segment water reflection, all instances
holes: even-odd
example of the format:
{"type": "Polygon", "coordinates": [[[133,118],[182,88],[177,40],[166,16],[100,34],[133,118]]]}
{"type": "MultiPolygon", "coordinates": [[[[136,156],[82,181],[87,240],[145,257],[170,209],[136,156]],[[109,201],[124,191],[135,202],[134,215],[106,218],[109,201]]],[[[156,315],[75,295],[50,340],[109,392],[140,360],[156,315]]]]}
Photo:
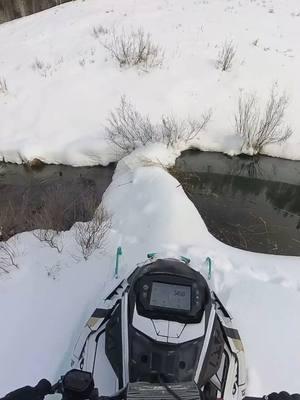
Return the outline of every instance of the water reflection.
{"type": "Polygon", "coordinates": [[[84,221],[90,219],[101,200],[103,193],[111,182],[114,169],[113,165],[106,167],[90,167],[77,168],[66,166],[49,165],[36,169],[10,164],[0,164],[0,240],[6,240],[16,233],[37,228],[50,228],[60,230],[68,230],[75,221],[84,221]]]}
{"type": "Polygon", "coordinates": [[[231,158],[218,153],[203,153],[190,151],[184,153],[177,161],[174,173],[201,214],[210,232],[220,240],[230,245],[253,251],[275,254],[300,255],[300,162],[295,162],[267,157],[235,157],[231,158]]]}

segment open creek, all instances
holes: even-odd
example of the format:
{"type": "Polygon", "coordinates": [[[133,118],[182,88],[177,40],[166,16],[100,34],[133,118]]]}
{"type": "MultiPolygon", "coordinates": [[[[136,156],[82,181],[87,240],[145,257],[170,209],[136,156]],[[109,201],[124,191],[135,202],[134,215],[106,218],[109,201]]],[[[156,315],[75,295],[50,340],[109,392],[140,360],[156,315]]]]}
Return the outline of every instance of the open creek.
{"type": "MultiPolygon", "coordinates": [[[[232,246],[247,250],[265,253],[300,256],[300,162],[268,157],[229,157],[220,153],[186,151],[177,159],[175,167],[171,170],[199,211],[209,230],[218,239],[232,246]]],[[[3,235],[8,237],[15,233],[35,228],[42,228],[39,218],[36,223],[34,216],[44,208],[48,208],[53,215],[62,211],[64,229],[69,229],[76,220],[87,220],[91,217],[104,192],[111,181],[115,166],[74,168],[69,166],[47,165],[36,170],[21,166],[9,164],[0,164],[0,224],[3,235]]]]}
{"type": "Polygon", "coordinates": [[[198,209],[210,232],[218,239],[232,246],[251,251],[275,254],[300,256],[300,162],[262,156],[256,157],[248,157],[244,156],[230,157],[220,153],[216,153],[193,151],[186,151],[177,160],[173,173],[180,182],[188,195],[198,209]]]}

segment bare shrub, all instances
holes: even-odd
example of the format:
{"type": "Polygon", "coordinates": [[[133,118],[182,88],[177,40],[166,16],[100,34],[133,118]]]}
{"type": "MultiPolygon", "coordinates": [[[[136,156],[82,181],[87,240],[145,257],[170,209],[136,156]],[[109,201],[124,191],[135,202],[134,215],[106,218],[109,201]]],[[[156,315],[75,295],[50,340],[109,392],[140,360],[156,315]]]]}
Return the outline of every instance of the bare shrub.
{"type": "Polygon", "coordinates": [[[243,140],[242,150],[250,151],[255,154],[260,152],[266,144],[279,143],[285,142],[292,134],[292,129],[284,124],[284,117],[288,101],[287,95],[283,94],[279,95],[273,86],[263,114],[260,112],[256,95],[251,94],[244,96],[240,96],[238,104],[238,110],[235,116],[235,128],[236,132],[243,140]]]}
{"type": "Polygon", "coordinates": [[[33,230],[33,235],[42,243],[46,244],[50,247],[57,250],[59,254],[60,253],[61,253],[63,249],[63,245],[62,234],[61,232],[50,229],[39,229],[34,231],[33,230]]]}
{"type": "Polygon", "coordinates": [[[141,67],[145,70],[155,67],[161,66],[164,58],[164,53],[161,47],[153,43],[150,34],[146,34],[141,27],[139,30],[127,33],[123,30],[121,34],[117,34],[115,30],[111,31],[108,39],[103,44],[106,49],[108,49],[114,59],[118,61],[120,67],[127,66],[137,66],[141,67]]]}
{"type": "Polygon", "coordinates": [[[161,116],[161,123],[158,129],[159,134],[161,131],[161,138],[163,143],[167,144],[167,146],[173,146],[177,143],[182,141],[185,142],[191,141],[197,137],[201,131],[205,129],[211,117],[211,110],[206,113],[202,114],[200,121],[191,119],[185,120],[179,120],[172,116],[161,116]]]}
{"type": "Polygon", "coordinates": [[[232,41],[228,41],[224,42],[218,56],[216,64],[218,69],[221,69],[222,71],[226,71],[230,69],[232,66],[233,60],[236,54],[236,49],[232,41]]]}
{"type": "Polygon", "coordinates": [[[9,91],[8,90],[6,79],[0,77],[0,94],[3,93],[1,94],[5,94],[9,91]]]}
{"type": "Polygon", "coordinates": [[[101,205],[95,213],[93,219],[87,222],[79,222],[74,225],[75,233],[75,239],[77,243],[81,249],[82,255],[86,261],[92,253],[97,250],[104,251],[105,247],[105,239],[107,233],[111,227],[111,218],[101,205]]]}
{"type": "Polygon", "coordinates": [[[74,203],[74,216],[73,220],[78,221],[87,221],[91,220],[99,206],[99,204],[101,201],[101,197],[100,197],[98,192],[94,189],[90,188],[91,189],[85,189],[81,196],[76,200],[78,201],[74,203]]]}
{"type": "Polygon", "coordinates": [[[173,146],[178,142],[182,141],[187,142],[195,138],[205,128],[209,121],[211,116],[211,111],[201,115],[201,121],[188,119],[181,121],[171,116],[161,116],[159,124],[153,124],[150,120],[148,116],[144,116],[134,109],[131,103],[127,102],[125,97],[123,96],[120,104],[115,111],[111,113],[108,122],[106,129],[108,138],[111,142],[125,153],[129,153],[138,147],[151,143],[160,142],[164,143],[168,146],[173,146]]]}
{"type": "Polygon", "coordinates": [[[72,207],[74,206],[68,203],[64,195],[64,191],[61,185],[57,185],[56,187],[51,188],[51,190],[47,190],[42,196],[42,205],[39,210],[36,210],[35,214],[31,218],[32,227],[36,229],[33,234],[36,238],[50,246],[52,248],[56,249],[59,253],[63,251],[62,231],[66,229],[69,214],[73,212],[72,207]]]}
{"type": "Polygon", "coordinates": [[[5,241],[9,239],[15,232],[15,228],[17,224],[17,222],[16,217],[17,217],[15,208],[13,207],[12,203],[8,203],[7,205],[3,206],[0,207],[0,241],[5,241]]]}
{"type": "Polygon", "coordinates": [[[143,116],[137,111],[134,108],[131,104],[127,102],[125,97],[123,96],[120,104],[114,112],[111,112],[106,130],[110,141],[122,150],[129,153],[130,152],[140,145],[144,145],[150,142],[155,142],[157,133],[155,127],[151,122],[148,116],[143,116]]]}
{"type": "Polygon", "coordinates": [[[14,245],[7,242],[0,242],[0,273],[9,274],[11,268],[19,268],[17,263],[16,262],[16,251],[14,245]]]}
{"type": "Polygon", "coordinates": [[[101,25],[97,25],[99,26],[94,26],[92,34],[97,40],[100,36],[108,34],[109,30],[101,25]]]}

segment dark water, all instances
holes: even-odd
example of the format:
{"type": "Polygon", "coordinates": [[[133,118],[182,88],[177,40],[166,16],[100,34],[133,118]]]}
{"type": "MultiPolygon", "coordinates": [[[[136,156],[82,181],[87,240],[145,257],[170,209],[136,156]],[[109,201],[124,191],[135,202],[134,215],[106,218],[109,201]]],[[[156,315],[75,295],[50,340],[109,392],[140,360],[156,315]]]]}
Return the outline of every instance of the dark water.
{"type": "Polygon", "coordinates": [[[291,161],[268,157],[235,157],[231,158],[219,153],[214,153],[194,151],[186,151],[177,161],[173,173],[180,182],[191,199],[201,214],[210,232],[218,239],[232,246],[252,251],[274,254],[291,255],[300,256],[300,162],[291,161]]]}
{"type": "Polygon", "coordinates": [[[0,23],[5,22],[41,11],[66,2],[70,1],[72,0],[0,0],[0,23]]]}
{"type": "MultiPolygon", "coordinates": [[[[177,160],[175,168],[171,171],[179,181],[201,214],[210,232],[218,239],[232,246],[247,250],[268,253],[300,256],[300,162],[296,162],[267,157],[228,157],[219,153],[187,151],[177,160]]],[[[51,228],[61,230],[69,229],[75,221],[90,219],[101,200],[103,194],[111,181],[115,166],[74,168],[75,167],[48,165],[38,170],[11,164],[0,164],[0,239],[6,239],[16,233],[37,228],[51,228]]]]}
{"type": "Polygon", "coordinates": [[[51,228],[61,230],[69,229],[75,221],[90,219],[101,200],[103,194],[111,181],[115,166],[101,167],[90,167],[76,168],[68,166],[47,165],[38,170],[12,164],[0,164],[0,226],[2,233],[2,239],[6,239],[16,233],[35,228],[51,228]]]}

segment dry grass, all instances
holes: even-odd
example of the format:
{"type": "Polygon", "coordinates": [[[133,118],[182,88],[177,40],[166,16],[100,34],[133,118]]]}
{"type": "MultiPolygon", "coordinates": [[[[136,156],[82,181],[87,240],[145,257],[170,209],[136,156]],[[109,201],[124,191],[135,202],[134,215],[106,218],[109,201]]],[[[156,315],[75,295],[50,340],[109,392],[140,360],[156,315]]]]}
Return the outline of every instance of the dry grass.
{"type": "Polygon", "coordinates": [[[226,71],[231,69],[235,55],[236,55],[236,49],[232,41],[227,41],[225,42],[224,42],[218,56],[216,64],[218,69],[221,69],[222,71],[226,71]]]}
{"type": "Polygon", "coordinates": [[[144,32],[142,28],[138,29],[139,30],[127,33],[123,30],[119,35],[114,29],[107,34],[108,37],[103,44],[110,53],[113,59],[114,59],[119,63],[120,67],[129,66],[140,67],[147,71],[152,68],[157,67],[162,65],[164,57],[164,52],[161,47],[153,43],[151,35],[144,32]]]}

